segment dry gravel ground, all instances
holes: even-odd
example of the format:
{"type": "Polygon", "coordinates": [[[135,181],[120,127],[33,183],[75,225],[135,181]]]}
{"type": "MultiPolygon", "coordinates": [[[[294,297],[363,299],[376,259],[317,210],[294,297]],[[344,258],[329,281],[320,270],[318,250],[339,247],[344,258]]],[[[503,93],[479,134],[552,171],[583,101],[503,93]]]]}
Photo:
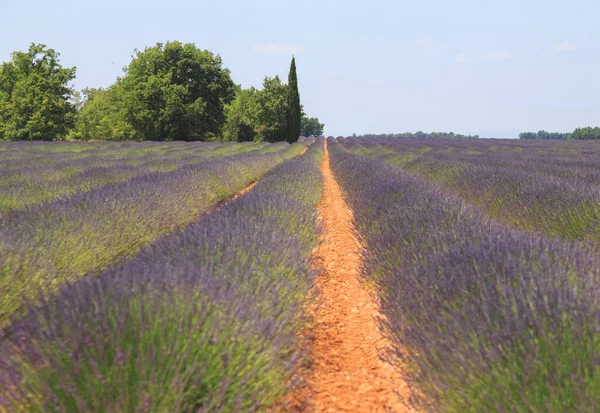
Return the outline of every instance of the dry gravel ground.
{"type": "Polygon", "coordinates": [[[375,317],[381,317],[377,303],[365,286],[359,282],[360,262],[359,245],[353,234],[352,213],[343,199],[342,192],[331,171],[328,151],[325,145],[325,154],[322,166],[324,181],[324,194],[319,207],[324,226],[324,241],[316,253],[316,258],[323,266],[323,270],[317,281],[321,304],[314,314],[315,327],[312,351],[313,356],[310,386],[314,392],[313,407],[316,412],[407,412],[411,410],[401,402],[394,391],[407,395],[408,389],[399,372],[379,357],[380,352],[386,347],[387,341],[380,333],[375,317]]]}

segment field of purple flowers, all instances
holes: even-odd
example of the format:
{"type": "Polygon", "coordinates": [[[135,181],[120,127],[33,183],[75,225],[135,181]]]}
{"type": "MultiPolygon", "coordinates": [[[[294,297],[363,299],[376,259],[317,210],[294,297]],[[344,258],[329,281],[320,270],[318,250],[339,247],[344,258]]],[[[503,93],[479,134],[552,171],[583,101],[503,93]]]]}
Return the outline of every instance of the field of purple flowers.
{"type": "MultiPolygon", "coordinates": [[[[10,335],[0,347],[0,400],[9,411],[44,412],[142,412],[253,411],[272,405],[286,389],[296,386],[302,378],[294,375],[306,349],[297,333],[305,321],[304,310],[312,299],[311,289],[315,273],[311,266],[311,254],[319,235],[315,209],[321,195],[322,178],[319,170],[323,151],[322,140],[298,157],[305,144],[260,146],[250,153],[238,154],[179,168],[175,171],[129,179],[125,188],[104,186],[102,197],[71,199],[56,212],[70,207],[70,220],[81,219],[79,225],[98,213],[116,222],[94,227],[90,231],[101,232],[114,243],[124,239],[145,239],[135,246],[135,257],[109,265],[95,277],[88,276],[102,269],[95,259],[74,268],[71,279],[61,281],[56,292],[45,289],[35,302],[30,300],[26,317],[12,323],[10,335]],[[261,176],[253,190],[198,220],[198,213],[261,176]],[[197,221],[178,231],[164,221],[171,219],[180,225],[188,215],[197,221]],[[126,218],[136,237],[116,234],[126,218]],[[99,198],[110,201],[108,211],[95,209],[99,198]],[[155,229],[149,216],[158,209],[161,223],[155,229]],[[127,203],[128,208],[115,208],[115,202],[127,203]],[[183,216],[169,211],[180,206],[183,216]],[[133,228],[137,219],[145,223],[133,228]],[[162,202],[158,203],[155,194],[160,194],[162,202]]],[[[35,219],[38,225],[62,226],[63,221],[49,213],[35,219]]],[[[64,269],[46,271],[48,280],[64,273],[64,269]]],[[[30,269],[38,261],[26,262],[30,269]]],[[[98,245],[98,237],[89,244],[98,245]]],[[[28,214],[40,213],[34,208],[28,214]]]]}
{"type": "Polygon", "coordinates": [[[581,241],[587,244],[600,245],[600,145],[592,141],[558,141],[542,140],[536,141],[469,139],[459,140],[437,139],[347,138],[343,142],[344,147],[354,153],[383,160],[408,172],[446,188],[467,202],[479,208],[495,220],[521,230],[536,232],[549,237],[558,237],[581,241]]]}
{"type": "Polygon", "coordinates": [[[121,259],[133,256],[145,245],[154,242],[162,235],[170,233],[191,223],[210,208],[249,185],[278,164],[298,154],[305,146],[301,144],[249,145],[181,144],[137,144],[133,148],[125,144],[102,144],[88,147],[83,144],[5,145],[2,154],[7,160],[7,200],[20,193],[27,199],[39,193],[42,199],[31,203],[11,202],[0,218],[0,327],[5,327],[10,317],[22,309],[24,299],[32,299],[39,291],[54,290],[64,281],[99,273],[121,259]],[[37,171],[37,181],[28,177],[32,170],[37,171]],[[46,191],[37,192],[38,185],[46,186],[46,191]],[[106,153],[99,154],[105,145],[106,153]]]}
{"type": "MultiPolygon", "coordinates": [[[[322,234],[317,206],[323,191],[322,163],[324,138],[293,143],[9,143],[0,147],[0,412],[248,412],[280,409],[283,395],[298,388],[306,378],[311,340],[298,332],[311,325],[310,311],[317,303],[313,254],[322,234]],[[255,182],[252,190],[231,198],[255,182]]],[[[377,294],[384,316],[379,326],[392,343],[386,358],[404,374],[412,393],[410,403],[421,412],[600,412],[600,146],[593,142],[361,138],[327,139],[331,169],[353,213],[354,225],[362,246],[362,278],[377,294]]]]}
{"type": "Polygon", "coordinates": [[[357,228],[365,247],[363,276],[377,286],[386,320],[381,326],[394,343],[390,358],[402,361],[413,390],[413,402],[425,411],[476,412],[490,411],[523,412],[597,412],[600,408],[600,260],[597,249],[600,244],[600,179],[600,146],[592,142],[530,142],[481,140],[387,139],[348,138],[331,145],[334,174],[344,189],[354,213],[357,228]]]}

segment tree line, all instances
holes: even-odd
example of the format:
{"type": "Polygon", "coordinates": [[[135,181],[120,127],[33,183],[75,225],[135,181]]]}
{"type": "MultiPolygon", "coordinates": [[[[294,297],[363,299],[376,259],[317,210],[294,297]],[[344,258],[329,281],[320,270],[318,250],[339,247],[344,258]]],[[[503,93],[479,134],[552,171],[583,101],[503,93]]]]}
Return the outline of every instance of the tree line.
{"type": "Polygon", "coordinates": [[[479,135],[470,135],[456,134],[452,132],[433,132],[429,133],[418,131],[414,133],[410,132],[401,133],[381,134],[367,134],[361,135],[361,137],[378,138],[435,138],[458,139],[464,139],[479,138],[479,135]]]}
{"type": "Polygon", "coordinates": [[[261,89],[253,88],[245,89],[234,83],[220,56],[198,48],[193,44],[174,41],[137,50],[122,76],[107,88],[85,88],[80,92],[74,90],[70,83],[76,76],[76,67],[66,68],[60,64],[59,53],[43,44],[32,44],[27,51],[13,52],[10,61],[0,64],[0,140],[137,140],[170,141],[175,140],[194,141],[226,140],[235,141],[296,141],[299,136],[322,135],[324,126],[317,118],[308,118],[300,102],[295,57],[291,62],[288,83],[283,83],[279,77],[265,77],[261,89]]]}
{"type": "Polygon", "coordinates": [[[563,133],[549,132],[542,130],[537,132],[525,132],[519,134],[519,139],[541,139],[564,140],[600,140],[600,127],[585,127],[581,128],[576,128],[572,133],[563,133]]]}

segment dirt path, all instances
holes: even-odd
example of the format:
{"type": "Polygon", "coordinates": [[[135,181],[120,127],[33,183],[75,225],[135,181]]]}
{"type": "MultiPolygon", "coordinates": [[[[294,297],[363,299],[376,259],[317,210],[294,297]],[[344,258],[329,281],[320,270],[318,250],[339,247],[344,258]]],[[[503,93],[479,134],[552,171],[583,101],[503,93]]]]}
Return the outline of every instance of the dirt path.
{"type": "Polygon", "coordinates": [[[394,390],[406,393],[408,387],[392,367],[379,358],[379,351],[385,347],[386,341],[381,335],[374,317],[379,315],[378,306],[358,279],[360,268],[359,246],[353,234],[352,214],[342,197],[342,193],[331,171],[328,151],[326,144],[322,170],[324,181],[324,194],[319,207],[323,220],[326,236],[324,242],[317,252],[317,258],[325,269],[317,280],[322,304],[315,313],[315,327],[312,351],[313,359],[311,387],[315,392],[314,407],[317,412],[411,412],[397,397],[394,390]]]}

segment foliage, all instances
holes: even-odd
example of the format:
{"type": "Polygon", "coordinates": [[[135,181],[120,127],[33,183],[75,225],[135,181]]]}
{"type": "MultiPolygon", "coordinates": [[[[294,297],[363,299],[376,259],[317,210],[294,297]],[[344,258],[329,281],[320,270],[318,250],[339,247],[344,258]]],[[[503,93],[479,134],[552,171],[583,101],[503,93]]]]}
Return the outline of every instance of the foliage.
{"type": "Polygon", "coordinates": [[[263,81],[263,87],[259,90],[252,88],[239,91],[234,101],[227,109],[227,122],[224,128],[224,139],[241,141],[252,140],[260,142],[273,142],[285,140],[287,124],[287,86],[281,82],[280,78],[277,76],[273,78],[265,77],[263,81]]]}
{"type": "Polygon", "coordinates": [[[577,128],[571,133],[553,133],[542,130],[536,133],[531,132],[527,132],[519,134],[519,139],[534,139],[571,140],[600,140],[600,127],[585,127],[583,128],[577,128]]]}
{"type": "Polygon", "coordinates": [[[600,127],[585,127],[583,128],[577,128],[569,135],[569,139],[578,140],[600,140],[600,127]]]}
{"type": "Polygon", "coordinates": [[[262,90],[256,94],[256,104],[259,109],[255,116],[257,128],[255,130],[256,134],[255,141],[261,141],[272,142],[285,140],[287,107],[286,102],[287,86],[281,82],[280,78],[277,76],[273,78],[265,77],[262,90]]]}
{"type": "Polygon", "coordinates": [[[265,175],[254,189],[182,231],[162,239],[122,265],[110,269],[99,278],[89,278],[63,287],[56,297],[32,308],[25,322],[14,324],[10,343],[0,349],[0,402],[12,412],[77,412],[94,411],[117,412],[212,412],[263,411],[274,404],[284,391],[301,383],[295,375],[308,350],[304,338],[297,333],[304,323],[303,308],[311,303],[315,272],[312,268],[311,253],[318,240],[316,205],[320,198],[322,179],[319,168],[322,152],[322,141],[301,157],[283,163],[265,175]]]}
{"type": "Polygon", "coordinates": [[[305,137],[312,136],[322,136],[324,129],[324,123],[320,123],[318,118],[310,118],[303,114],[301,121],[301,128],[300,135],[305,137]]]}
{"type": "Polygon", "coordinates": [[[379,134],[363,134],[358,137],[373,138],[438,138],[456,139],[477,138],[480,136],[476,135],[468,135],[456,134],[452,132],[435,132],[427,133],[420,131],[413,133],[409,132],[403,133],[379,134]]]}
{"type": "Polygon", "coordinates": [[[261,110],[257,102],[256,95],[262,92],[253,88],[248,89],[242,89],[238,91],[233,102],[226,107],[226,122],[223,129],[223,139],[226,141],[254,141],[256,134],[256,122],[257,113],[261,110]]]}
{"type": "Polygon", "coordinates": [[[565,140],[570,139],[570,133],[563,133],[549,132],[541,130],[536,133],[534,132],[524,132],[519,134],[519,139],[540,139],[561,140],[565,140]]]}
{"type": "Polygon", "coordinates": [[[288,80],[287,97],[287,129],[286,140],[290,143],[296,142],[300,135],[301,130],[302,108],[300,102],[300,97],[298,89],[298,82],[296,68],[295,58],[293,57],[291,62],[288,80]]]}
{"type": "MultiPolygon", "coordinates": [[[[237,92],[236,97],[232,103],[226,107],[226,113],[227,121],[223,129],[223,141],[259,141],[272,142],[285,140],[287,128],[287,94],[288,88],[277,76],[273,78],[265,77],[262,89],[252,87],[248,89],[241,89],[237,92]]],[[[324,124],[319,123],[318,118],[307,118],[302,110],[302,124],[304,128],[302,135],[307,136],[313,135],[321,136],[324,124]]]]}
{"type": "Polygon", "coordinates": [[[194,44],[174,41],[155,45],[136,52],[123,77],[107,88],[86,88],[81,92],[74,92],[67,84],[75,77],[75,68],[61,68],[57,53],[43,45],[32,44],[28,52],[15,52],[11,61],[0,66],[0,140],[94,140],[213,141],[217,140],[271,142],[287,140],[288,125],[300,134],[300,121],[307,133],[322,133],[323,125],[315,118],[306,118],[300,105],[294,59],[290,71],[291,90],[277,77],[264,79],[262,90],[252,88],[245,90],[233,83],[229,70],[223,67],[221,57],[197,48],[194,44]]]}
{"type": "Polygon", "coordinates": [[[70,81],[74,79],[76,68],[64,68],[60,65],[58,53],[42,44],[31,44],[27,52],[13,52],[11,61],[0,64],[0,140],[50,140],[63,139],[72,125],[76,108],[71,100],[74,96],[74,91],[69,85],[70,81]]]}
{"type": "Polygon", "coordinates": [[[130,64],[123,79],[123,85],[127,93],[125,98],[127,110],[127,118],[141,140],[203,140],[210,136],[218,135],[225,121],[223,106],[234,98],[234,86],[228,70],[223,68],[221,58],[205,50],[200,50],[192,44],[182,44],[178,42],[168,42],[164,45],[160,43],[141,52],[136,52],[136,56],[130,64]]]}
{"type": "Polygon", "coordinates": [[[85,98],[84,102],[76,117],[75,126],[68,136],[67,140],[99,140],[103,141],[114,140],[129,140],[140,139],[133,126],[127,120],[127,113],[124,93],[124,88],[122,85],[122,80],[118,80],[115,84],[106,89],[92,89],[88,88],[83,90],[85,98]]]}
{"type": "Polygon", "coordinates": [[[208,140],[219,136],[225,121],[224,107],[234,98],[235,88],[228,69],[223,68],[221,58],[206,50],[200,50],[192,43],[168,42],[136,52],[135,57],[125,70],[125,75],[106,90],[87,90],[88,98],[81,111],[75,132],[70,136],[74,139],[124,139],[166,141],[179,140],[187,141],[208,140]]]}

